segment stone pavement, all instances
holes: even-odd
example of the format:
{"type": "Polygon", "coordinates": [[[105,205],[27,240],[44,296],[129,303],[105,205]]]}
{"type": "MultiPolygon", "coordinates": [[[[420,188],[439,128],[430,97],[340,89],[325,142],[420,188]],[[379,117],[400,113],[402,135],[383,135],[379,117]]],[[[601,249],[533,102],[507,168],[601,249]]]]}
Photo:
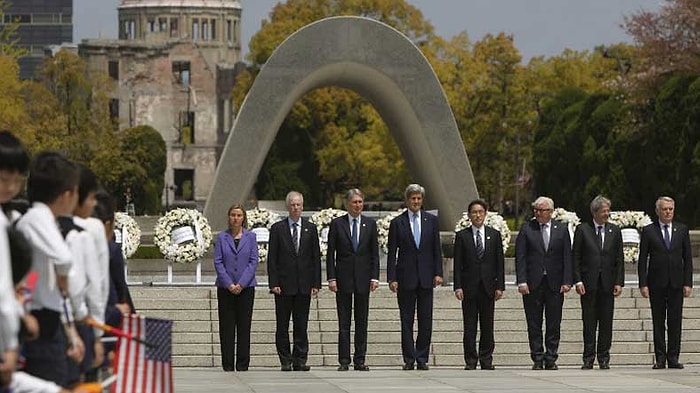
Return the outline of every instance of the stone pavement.
{"type": "Polygon", "coordinates": [[[220,392],[235,393],[247,392],[266,393],[322,393],[423,392],[436,393],[459,392],[521,392],[544,393],[606,392],[665,393],[700,392],[700,365],[689,365],[683,370],[653,370],[649,367],[612,367],[609,371],[562,368],[557,371],[533,371],[526,368],[505,367],[490,371],[467,371],[454,367],[435,367],[427,371],[403,371],[394,367],[372,368],[371,372],[337,372],[334,367],[315,367],[309,372],[282,372],[277,369],[268,368],[252,369],[246,373],[234,372],[225,373],[217,368],[174,368],[175,391],[179,393],[216,393],[220,392]]]}

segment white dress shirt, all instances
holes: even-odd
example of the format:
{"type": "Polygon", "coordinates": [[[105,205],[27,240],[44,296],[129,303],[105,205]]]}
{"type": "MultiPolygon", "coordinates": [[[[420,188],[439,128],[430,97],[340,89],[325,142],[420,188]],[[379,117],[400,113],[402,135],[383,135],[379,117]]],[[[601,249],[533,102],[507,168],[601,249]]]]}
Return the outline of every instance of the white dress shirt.
{"type": "Polygon", "coordinates": [[[19,318],[17,312],[17,302],[15,298],[14,288],[12,280],[11,258],[7,230],[9,223],[6,215],[0,211],[0,354],[5,351],[17,348],[18,344],[17,336],[19,329],[19,318]]]}

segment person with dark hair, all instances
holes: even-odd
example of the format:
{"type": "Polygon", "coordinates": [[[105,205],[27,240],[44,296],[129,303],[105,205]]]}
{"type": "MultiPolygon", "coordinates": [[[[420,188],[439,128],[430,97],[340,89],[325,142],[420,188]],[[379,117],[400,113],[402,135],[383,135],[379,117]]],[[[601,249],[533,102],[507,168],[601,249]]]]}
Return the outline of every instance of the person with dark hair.
{"type": "Polygon", "coordinates": [[[474,370],[479,362],[482,370],[493,370],[493,352],[495,347],[494,332],[494,316],[495,302],[501,298],[505,289],[504,257],[501,232],[484,224],[488,211],[486,202],[482,200],[474,200],[468,206],[468,210],[471,226],[456,233],[454,251],[454,288],[456,298],[461,301],[464,327],[463,341],[465,365],[465,370],[474,370]],[[480,339],[478,353],[476,345],[477,321],[480,327],[480,339]]]}
{"type": "Polygon", "coordinates": [[[228,230],[222,231],[217,236],[214,249],[214,265],[217,276],[216,280],[222,367],[226,371],[247,371],[250,363],[250,335],[256,283],[255,273],[259,262],[258,248],[255,234],[245,228],[247,224],[246,210],[241,206],[236,204],[231,206],[228,210],[228,230]]]}
{"type": "MultiPolygon", "coordinates": [[[[116,242],[114,238],[115,210],[115,203],[114,198],[104,190],[99,190],[95,196],[97,202],[93,211],[93,216],[102,222],[103,226],[103,230],[108,240],[109,274],[109,289],[105,313],[105,323],[110,326],[120,328],[123,315],[136,312],[134,308],[133,304],[127,284],[124,271],[125,265],[121,248],[116,242]]],[[[115,349],[115,343],[104,343],[105,357],[105,362],[108,357],[107,355],[115,349]]]]}
{"type": "Polygon", "coordinates": [[[52,381],[61,386],[67,386],[67,381],[69,356],[73,359],[82,359],[84,349],[81,341],[73,329],[66,331],[61,320],[65,305],[64,297],[68,295],[68,276],[72,263],[73,256],[62,236],[57,221],[57,217],[72,214],[77,203],[79,174],[76,166],[60,154],[55,152],[42,152],[35,157],[30,166],[27,193],[32,206],[16,225],[17,229],[26,236],[32,247],[32,269],[38,273],[38,279],[32,301],[32,314],[39,320],[40,334],[39,338],[25,344],[26,370],[29,374],[52,381]],[[69,347],[66,336],[68,332],[73,344],[69,347]]]}
{"type": "Polygon", "coordinates": [[[404,193],[407,210],[391,221],[388,236],[387,279],[391,291],[397,294],[401,323],[401,345],[404,365],[402,370],[429,370],[428,362],[432,335],[433,289],[443,284],[442,256],[438,221],[436,216],[427,212],[422,209],[426,190],[420,184],[409,184],[404,193]],[[418,322],[417,334],[414,339],[413,327],[415,318],[418,322]]]}
{"type": "Polygon", "coordinates": [[[353,313],[353,299],[355,325],[353,367],[356,371],[370,371],[365,362],[367,347],[367,338],[370,292],[377,290],[379,279],[379,252],[377,228],[376,223],[373,219],[361,214],[364,206],[364,194],[357,188],[348,191],[345,196],[345,203],[348,214],[336,218],[331,221],[328,236],[328,247],[326,264],[329,289],[335,293],[339,329],[338,334],[338,371],[348,371],[351,359],[350,352],[351,320],[353,313]]]}
{"type": "MultiPolygon", "coordinates": [[[[8,386],[12,378],[12,373],[16,365],[18,345],[17,337],[19,330],[19,316],[13,290],[14,286],[12,281],[13,273],[16,269],[12,269],[11,262],[11,245],[7,230],[10,230],[10,223],[5,213],[0,213],[0,388],[8,386]]],[[[20,191],[24,183],[29,161],[29,156],[18,139],[8,131],[0,131],[0,204],[5,204],[14,198],[20,191]]]]}
{"type": "Polygon", "coordinates": [[[73,262],[69,277],[69,293],[78,332],[85,345],[85,355],[81,363],[69,368],[74,381],[81,380],[80,376],[90,371],[94,367],[103,363],[103,347],[99,338],[103,335],[102,330],[90,327],[86,322],[88,318],[100,323],[104,322],[104,316],[109,288],[107,245],[104,226],[100,220],[91,217],[96,202],[95,195],[98,189],[98,182],[94,172],[83,166],[79,166],[80,173],[78,191],[78,202],[71,216],[62,216],[58,218],[62,233],[73,254],[73,262]]]}

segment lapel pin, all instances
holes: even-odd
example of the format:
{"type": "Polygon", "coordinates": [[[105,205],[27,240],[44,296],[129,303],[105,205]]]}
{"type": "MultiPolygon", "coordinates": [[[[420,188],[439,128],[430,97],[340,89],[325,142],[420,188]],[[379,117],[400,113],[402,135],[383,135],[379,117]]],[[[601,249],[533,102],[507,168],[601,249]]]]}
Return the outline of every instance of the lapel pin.
{"type": "Polygon", "coordinates": [[[490,240],[490,236],[487,236],[486,239],[489,240],[490,240]]]}

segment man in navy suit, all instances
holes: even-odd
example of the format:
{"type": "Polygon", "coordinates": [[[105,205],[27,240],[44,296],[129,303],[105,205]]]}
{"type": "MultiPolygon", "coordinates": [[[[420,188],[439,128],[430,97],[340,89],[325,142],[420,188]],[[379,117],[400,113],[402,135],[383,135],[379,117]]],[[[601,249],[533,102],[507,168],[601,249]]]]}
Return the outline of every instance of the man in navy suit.
{"type": "Polygon", "coordinates": [[[391,221],[388,238],[387,277],[391,291],[397,294],[401,324],[401,341],[404,364],[403,370],[412,370],[416,362],[418,370],[428,370],[428,363],[432,329],[433,287],[442,285],[443,279],[441,248],[438,221],[436,216],[421,210],[425,191],[423,187],[417,184],[410,184],[405,191],[405,202],[408,210],[391,221]],[[414,343],[413,323],[417,308],[418,329],[417,338],[414,343]]]}
{"type": "Polygon", "coordinates": [[[641,236],[638,269],[640,291],[643,297],[649,298],[652,314],[655,358],[654,369],[664,369],[667,363],[669,368],[682,369],[683,365],[679,361],[681,339],[683,298],[692,295],[693,267],[688,227],[681,223],[673,221],[675,205],[673,198],[662,196],[657,199],[656,206],[657,221],[643,228],[641,236]],[[666,323],[668,327],[668,347],[666,346],[665,331],[666,323]]]}
{"type": "Polygon", "coordinates": [[[505,289],[503,244],[500,232],[484,224],[487,213],[487,204],[482,200],[473,200],[467,208],[472,225],[456,233],[454,255],[454,288],[456,298],[462,302],[462,309],[464,329],[463,341],[465,365],[465,370],[474,370],[479,360],[482,370],[493,370],[494,332],[494,314],[495,302],[501,298],[505,289]],[[478,353],[476,346],[477,320],[480,324],[480,340],[478,353]]]}
{"type": "Polygon", "coordinates": [[[573,243],[574,279],[576,291],[580,296],[583,325],[583,362],[582,369],[592,369],[597,355],[600,370],[609,369],[610,351],[613,330],[614,298],[621,294],[624,283],[624,268],[623,245],[621,231],[617,226],[608,222],[610,214],[611,200],[599,195],[592,200],[590,207],[593,222],[577,226],[573,243]],[[596,330],[598,331],[597,348],[596,347],[596,330]]]}
{"type": "Polygon", "coordinates": [[[560,329],[564,296],[571,288],[572,280],[572,260],[571,241],[567,226],[551,219],[554,209],[554,201],[547,197],[538,197],[533,204],[535,219],[523,223],[516,240],[516,281],[518,285],[518,291],[522,294],[527,323],[530,352],[534,370],[557,370],[558,349],[560,338],[560,329]],[[546,332],[543,346],[542,328],[543,312],[546,318],[546,332]]]}
{"type": "Polygon", "coordinates": [[[309,371],[311,367],[306,364],[308,357],[308,337],[307,330],[311,296],[315,296],[321,286],[321,273],[319,241],[316,226],[300,216],[303,210],[303,196],[300,192],[292,191],[287,194],[286,203],[289,214],[288,218],[274,224],[270,231],[268,262],[269,287],[275,298],[276,330],[275,341],[282,371],[309,371]],[[288,332],[290,316],[293,321],[293,349],[291,352],[288,332]]]}
{"type": "Polygon", "coordinates": [[[345,201],[348,214],[334,219],[330,224],[326,264],[329,289],[336,294],[336,301],[339,327],[338,340],[338,356],[339,364],[338,371],[348,371],[350,362],[350,334],[351,316],[353,309],[353,298],[355,303],[354,313],[355,323],[353,369],[360,371],[370,371],[365,362],[366,357],[369,304],[369,294],[377,289],[379,276],[379,253],[376,221],[362,214],[364,197],[360,189],[351,189],[346,193],[345,201]]]}

